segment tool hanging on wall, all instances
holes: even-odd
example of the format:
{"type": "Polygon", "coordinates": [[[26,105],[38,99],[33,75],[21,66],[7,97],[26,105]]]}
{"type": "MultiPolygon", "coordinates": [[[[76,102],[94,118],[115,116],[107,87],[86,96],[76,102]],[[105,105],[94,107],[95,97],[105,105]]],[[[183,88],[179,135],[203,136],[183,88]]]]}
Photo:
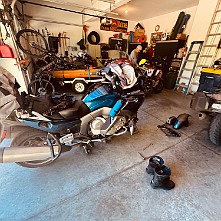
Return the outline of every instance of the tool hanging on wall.
{"type": "Polygon", "coordinates": [[[9,36],[10,38],[10,35],[8,31],[8,27],[10,27],[11,21],[12,20],[7,20],[5,17],[5,11],[2,9],[0,9],[0,21],[4,26],[6,32],[6,36],[5,41],[9,36]]]}
{"type": "Polygon", "coordinates": [[[58,38],[58,53],[61,55],[62,54],[61,49],[61,33],[59,31],[58,38]]]}
{"type": "Polygon", "coordinates": [[[88,30],[88,28],[85,24],[83,27],[84,35],[84,42],[85,46],[87,42],[87,38],[86,34],[88,30]]]}
{"type": "Polygon", "coordinates": [[[67,35],[66,37],[67,33],[65,32],[63,32],[64,42],[64,56],[67,57],[68,57],[68,53],[67,44],[67,35]]]}
{"type": "Polygon", "coordinates": [[[64,50],[65,52],[64,47],[65,47],[64,42],[64,31],[61,35],[62,45],[62,56],[64,56],[64,50]]]}
{"type": "Polygon", "coordinates": [[[45,38],[45,35],[46,37],[44,29],[42,29],[42,34],[45,38]]]}
{"type": "Polygon", "coordinates": [[[47,28],[45,27],[47,37],[48,36],[50,36],[50,34],[47,28]]]}

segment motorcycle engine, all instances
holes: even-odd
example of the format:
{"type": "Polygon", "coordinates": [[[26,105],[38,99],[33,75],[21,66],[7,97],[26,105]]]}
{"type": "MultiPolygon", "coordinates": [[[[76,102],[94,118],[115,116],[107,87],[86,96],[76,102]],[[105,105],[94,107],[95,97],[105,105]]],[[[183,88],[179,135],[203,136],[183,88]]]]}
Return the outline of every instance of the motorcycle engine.
{"type": "Polygon", "coordinates": [[[96,117],[92,122],[91,120],[90,127],[91,131],[93,135],[97,135],[101,134],[101,129],[103,125],[106,121],[106,119],[102,117],[96,117]]]}
{"type": "Polygon", "coordinates": [[[94,135],[112,135],[114,134],[124,126],[126,122],[126,118],[122,116],[117,116],[114,120],[110,121],[111,122],[107,125],[103,126],[106,122],[108,120],[102,117],[97,117],[93,120],[91,121],[90,126],[90,130],[93,136],[94,135]]]}

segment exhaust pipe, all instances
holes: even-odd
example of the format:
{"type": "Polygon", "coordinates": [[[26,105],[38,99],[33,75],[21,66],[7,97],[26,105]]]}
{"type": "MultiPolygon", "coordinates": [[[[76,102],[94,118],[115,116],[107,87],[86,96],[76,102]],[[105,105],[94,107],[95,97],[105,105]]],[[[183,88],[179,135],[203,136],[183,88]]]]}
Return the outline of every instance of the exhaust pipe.
{"type": "Polygon", "coordinates": [[[33,147],[29,147],[25,146],[25,147],[20,146],[18,147],[0,147],[0,163],[11,163],[29,161],[40,160],[44,160],[48,158],[50,158],[54,159],[59,153],[59,146],[53,146],[53,148],[49,147],[51,146],[33,147]]]}

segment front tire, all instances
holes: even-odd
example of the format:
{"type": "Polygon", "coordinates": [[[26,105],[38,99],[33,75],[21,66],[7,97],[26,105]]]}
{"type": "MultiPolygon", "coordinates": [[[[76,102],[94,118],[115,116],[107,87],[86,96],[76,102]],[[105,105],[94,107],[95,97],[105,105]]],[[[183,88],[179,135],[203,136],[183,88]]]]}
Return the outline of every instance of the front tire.
{"type": "MultiPolygon", "coordinates": [[[[61,147],[57,139],[53,136],[48,137],[48,134],[45,132],[38,130],[30,130],[31,128],[27,129],[29,130],[25,130],[18,134],[16,138],[14,140],[12,144],[12,146],[25,146],[29,147],[34,146],[48,146],[47,141],[47,139],[51,139],[49,140],[55,145],[57,145],[61,147]]],[[[16,162],[17,165],[28,168],[36,168],[40,167],[45,166],[52,163],[53,161],[59,157],[61,150],[60,153],[59,151],[53,160],[51,157],[44,160],[27,161],[23,162],[16,162]]]]}
{"type": "Polygon", "coordinates": [[[44,57],[49,48],[46,40],[43,35],[36,31],[31,29],[21,29],[16,35],[16,41],[19,48],[26,54],[30,56],[35,58],[39,58],[44,57]],[[32,42],[36,43],[37,41],[37,46],[35,47],[32,46],[32,42]]]}
{"type": "Polygon", "coordinates": [[[163,80],[161,79],[159,79],[158,83],[153,89],[155,94],[159,93],[163,90],[164,86],[163,80]]]}
{"type": "Polygon", "coordinates": [[[210,125],[209,134],[209,138],[212,143],[218,146],[220,146],[221,144],[221,114],[217,114],[212,120],[210,125]]]}

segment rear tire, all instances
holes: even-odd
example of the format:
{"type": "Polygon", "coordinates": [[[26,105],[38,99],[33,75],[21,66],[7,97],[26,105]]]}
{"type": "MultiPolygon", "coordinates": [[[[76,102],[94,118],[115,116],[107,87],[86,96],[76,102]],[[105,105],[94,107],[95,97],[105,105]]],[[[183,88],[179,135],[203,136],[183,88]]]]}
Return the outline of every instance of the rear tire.
{"type": "MultiPolygon", "coordinates": [[[[35,146],[47,146],[47,133],[39,130],[32,130],[30,127],[27,131],[27,129],[22,131],[22,132],[17,135],[12,144],[12,146],[28,146],[26,147],[35,146]]],[[[36,168],[40,167],[45,166],[52,163],[54,160],[50,159],[52,158],[48,158],[44,160],[27,161],[23,162],[16,162],[17,165],[28,168],[36,168]]],[[[53,139],[53,137],[50,138],[51,142],[58,142],[57,140],[53,139]]],[[[57,153],[59,154],[55,157],[58,158],[60,154],[61,153],[57,153]]],[[[55,143],[58,145],[60,144],[55,143]]]]}
{"type": "Polygon", "coordinates": [[[86,91],[87,87],[87,85],[84,81],[78,80],[74,82],[72,86],[73,90],[77,93],[82,94],[86,91]]]}
{"type": "Polygon", "coordinates": [[[209,134],[209,138],[212,143],[218,146],[220,146],[221,144],[221,114],[217,114],[212,120],[210,125],[209,134]]]}

